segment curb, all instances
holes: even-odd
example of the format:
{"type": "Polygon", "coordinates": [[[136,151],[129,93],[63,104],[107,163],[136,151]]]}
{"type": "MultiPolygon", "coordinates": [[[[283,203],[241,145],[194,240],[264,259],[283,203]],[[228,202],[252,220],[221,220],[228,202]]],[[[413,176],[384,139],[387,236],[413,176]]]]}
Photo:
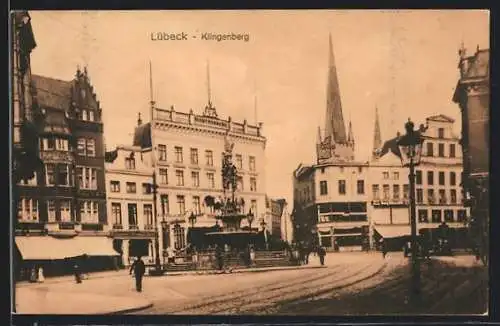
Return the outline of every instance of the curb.
{"type": "MultiPolygon", "coordinates": [[[[198,275],[209,275],[226,274],[249,273],[257,273],[278,271],[289,270],[311,269],[320,268],[325,268],[328,266],[310,266],[306,267],[294,266],[288,267],[281,267],[270,269],[260,268],[262,269],[251,269],[253,270],[245,269],[238,269],[219,271],[215,270],[199,271],[193,270],[195,271],[175,272],[167,272],[163,275],[159,276],[162,277],[173,276],[198,275]]],[[[156,276],[147,275],[147,277],[159,277],[156,276]]]]}
{"type": "Polygon", "coordinates": [[[144,310],[152,307],[155,305],[152,303],[148,303],[148,304],[132,308],[129,308],[111,312],[107,313],[104,313],[104,315],[110,315],[123,314],[127,314],[144,310]]]}

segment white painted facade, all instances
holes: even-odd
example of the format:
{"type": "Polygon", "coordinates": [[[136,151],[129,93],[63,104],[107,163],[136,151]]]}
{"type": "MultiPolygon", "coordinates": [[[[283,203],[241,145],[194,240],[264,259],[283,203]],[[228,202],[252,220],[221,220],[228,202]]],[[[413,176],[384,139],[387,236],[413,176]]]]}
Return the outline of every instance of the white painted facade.
{"type": "MultiPolygon", "coordinates": [[[[204,205],[204,198],[208,195],[218,198],[223,196],[222,179],[222,155],[226,138],[234,144],[232,160],[236,167],[241,180],[238,184],[237,198],[243,198],[245,202],[245,213],[251,209],[254,215],[253,228],[257,225],[266,214],[265,197],[266,192],[265,185],[265,153],[266,139],[261,135],[262,125],[256,126],[247,125],[246,121],[239,123],[210,116],[179,112],[155,108],[151,135],[158,188],[158,218],[168,230],[169,240],[162,241],[160,248],[172,247],[176,249],[184,249],[187,232],[192,223],[189,218],[193,212],[196,217],[195,227],[211,227],[217,223],[212,210],[204,205]],[[184,233],[184,241],[180,235],[184,233]]],[[[249,225],[244,218],[241,227],[249,225]]]]}
{"type": "MultiPolygon", "coordinates": [[[[464,227],[469,211],[463,205],[461,182],[462,164],[462,152],[458,137],[453,134],[453,120],[442,115],[427,118],[428,129],[423,133],[424,139],[421,162],[416,168],[415,188],[417,221],[417,230],[425,228],[436,228],[444,221],[451,227],[464,227]]],[[[382,156],[371,161],[369,181],[371,227],[375,228],[379,225],[410,225],[410,214],[408,204],[409,190],[408,168],[403,168],[399,157],[390,150],[382,156]]]]}
{"type": "Polygon", "coordinates": [[[107,204],[107,212],[109,228],[114,239],[122,241],[122,258],[125,265],[129,265],[134,257],[131,257],[132,253],[129,253],[129,241],[140,240],[147,242],[148,250],[148,255],[142,259],[147,263],[154,263],[154,236],[155,230],[153,214],[154,206],[152,193],[147,187],[148,184],[152,184],[152,179],[153,169],[149,166],[146,155],[138,146],[117,146],[116,151],[116,157],[113,162],[105,162],[106,175],[105,173],[106,184],[107,204]]]}

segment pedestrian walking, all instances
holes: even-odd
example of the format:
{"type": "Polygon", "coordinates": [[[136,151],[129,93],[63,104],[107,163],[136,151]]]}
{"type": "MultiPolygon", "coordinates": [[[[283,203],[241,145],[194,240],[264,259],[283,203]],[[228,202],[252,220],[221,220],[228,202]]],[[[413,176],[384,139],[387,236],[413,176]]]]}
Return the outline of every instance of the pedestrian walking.
{"type": "Polygon", "coordinates": [[[326,249],[322,246],[321,245],[318,249],[318,255],[320,259],[320,262],[321,266],[324,266],[326,251],[326,249]]]}
{"type": "Polygon", "coordinates": [[[33,267],[30,272],[30,282],[33,283],[37,282],[37,276],[36,267],[33,267]]]}
{"type": "Polygon", "coordinates": [[[45,279],[44,276],[43,268],[41,267],[39,267],[38,270],[38,276],[37,280],[39,283],[43,283],[45,279]]]}
{"type": "Polygon", "coordinates": [[[130,273],[131,275],[133,271],[136,282],[136,288],[137,292],[142,292],[142,280],[143,276],[145,273],[145,265],[141,258],[141,256],[138,256],[137,258],[131,266],[130,269],[130,273]]]}
{"type": "Polygon", "coordinates": [[[383,238],[381,239],[380,240],[380,248],[382,252],[382,253],[384,260],[387,254],[387,247],[383,238]]]}
{"type": "Polygon", "coordinates": [[[222,270],[224,266],[224,262],[223,251],[219,245],[216,245],[215,251],[215,255],[216,259],[217,267],[218,270],[222,270]]]}
{"type": "Polygon", "coordinates": [[[83,283],[82,282],[82,276],[80,267],[76,262],[73,266],[75,280],[77,284],[83,283]]]}

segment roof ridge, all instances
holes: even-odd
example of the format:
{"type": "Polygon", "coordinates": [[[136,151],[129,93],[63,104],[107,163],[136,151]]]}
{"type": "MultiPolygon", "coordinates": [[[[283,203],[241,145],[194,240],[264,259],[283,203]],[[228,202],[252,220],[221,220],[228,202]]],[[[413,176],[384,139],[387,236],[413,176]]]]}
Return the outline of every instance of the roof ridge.
{"type": "Polygon", "coordinates": [[[36,74],[32,74],[31,77],[37,77],[45,79],[48,79],[61,82],[68,83],[72,83],[74,79],[68,80],[70,81],[57,78],[45,76],[36,74]]]}

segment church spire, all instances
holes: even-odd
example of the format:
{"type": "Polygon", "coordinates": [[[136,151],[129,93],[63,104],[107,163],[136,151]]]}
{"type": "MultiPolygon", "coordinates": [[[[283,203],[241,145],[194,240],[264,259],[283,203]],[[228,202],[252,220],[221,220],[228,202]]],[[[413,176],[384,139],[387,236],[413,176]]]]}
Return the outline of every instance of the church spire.
{"type": "Polygon", "coordinates": [[[348,134],[348,138],[347,142],[350,144],[354,144],[354,137],[352,128],[352,124],[350,120],[349,122],[348,134]]]}
{"type": "Polygon", "coordinates": [[[327,105],[325,127],[325,138],[330,136],[335,143],[345,144],[347,142],[346,133],[342,110],[339,85],[335,61],[333,49],[331,34],[329,36],[329,61],[328,74],[327,97],[327,105]]]}
{"type": "Polygon", "coordinates": [[[205,107],[204,115],[207,116],[213,117],[217,117],[217,113],[215,108],[212,103],[211,83],[210,80],[210,67],[209,62],[207,59],[206,66],[207,87],[207,99],[208,101],[206,106],[205,107]]]}
{"type": "Polygon", "coordinates": [[[375,110],[375,125],[374,134],[373,153],[375,153],[382,145],[382,140],[380,126],[378,110],[378,107],[376,107],[375,110]]]}

